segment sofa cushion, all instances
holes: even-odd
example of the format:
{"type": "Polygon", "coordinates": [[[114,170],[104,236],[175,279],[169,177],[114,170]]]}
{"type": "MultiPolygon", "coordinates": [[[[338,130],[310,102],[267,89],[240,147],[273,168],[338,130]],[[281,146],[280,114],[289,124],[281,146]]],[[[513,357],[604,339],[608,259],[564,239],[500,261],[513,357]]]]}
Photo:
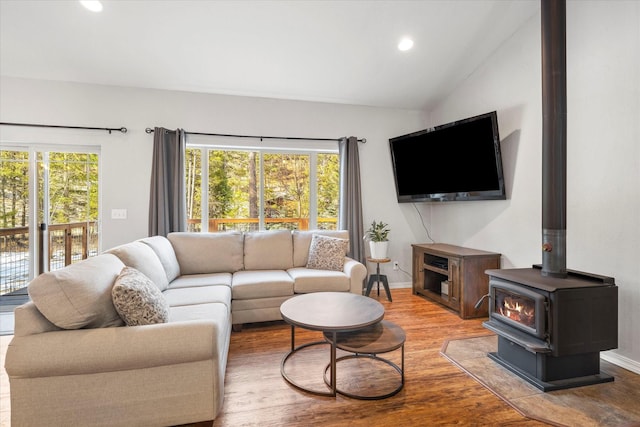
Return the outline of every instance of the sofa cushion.
{"type": "Polygon", "coordinates": [[[293,295],[293,280],[285,271],[279,270],[262,270],[260,271],[241,271],[234,273],[232,281],[232,299],[251,299],[293,295]]]}
{"type": "Polygon", "coordinates": [[[317,269],[339,271],[343,271],[344,267],[345,255],[346,249],[348,245],[348,240],[314,234],[312,238],[306,267],[312,269],[317,269]]]}
{"type": "MultiPolygon", "coordinates": [[[[344,230],[325,230],[303,231],[294,230],[292,233],[293,239],[293,249],[294,267],[303,267],[307,265],[309,250],[313,234],[346,239],[349,239],[348,231],[344,230]]],[[[347,251],[348,251],[348,244],[347,246],[347,251]]],[[[346,256],[348,252],[345,253],[346,256]]]]}
{"type": "Polygon", "coordinates": [[[187,288],[205,286],[224,286],[231,287],[232,275],[231,273],[210,273],[206,274],[182,275],[171,282],[168,289],[187,288]]]}
{"type": "Polygon", "coordinates": [[[150,246],[155,252],[164,268],[168,281],[171,282],[180,275],[180,267],[173,248],[170,241],[165,236],[155,236],[146,238],[139,241],[150,246]]]}
{"type": "Polygon", "coordinates": [[[275,231],[251,232],[245,233],[244,242],[244,266],[245,270],[284,270],[293,267],[293,248],[291,231],[285,230],[277,230],[275,231]]]}
{"type": "Polygon", "coordinates": [[[280,305],[293,296],[283,296],[285,297],[263,298],[248,300],[233,300],[232,307],[232,324],[254,323],[277,320],[282,320],[280,309],[280,305]]]}
{"type": "Polygon", "coordinates": [[[169,316],[169,307],[158,287],[146,276],[135,268],[129,267],[124,267],[117,279],[112,289],[112,299],[117,312],[128,326],[136,326],[160,323],[167,323],[169,316]]]}
{"type": "Polygon", "coordinates": [[[208,273],[231,272],[240,271],[243,267],[243,235],[239,232],[200,233],[184,232],[173,232],[167,236],[173,247],[180,267],[180,271],[182,275],[208,273]]]}
{"type": "Polygon", "coordinates": [[[223,285],[215,286],[201,286],[190,288],[183,288],[169,289],[163,292],[164,297],[170,307],[184,306],[189,305],[196,305],[206,303],[220,303],[226,305],[230,310],[231,306],[231,288],[223,285]]]}
{"type": "MultiPolygon", "coordinates": [[[[228,327],[230,314],[228,309],[224,304],[214,303],[207,303],[194,306],[183,306],[171,307],[169,317],[171,322],[198,321],[203,323],[207,321],[214,321],[212,323],[219,333],[227,334],[230,327],[228,327]]],[[[219,345],[223,344],[225,340],[218,340],[219,345]]]]}
{"type": "Polygon", "coordinates": [[[238,311],[255,311],[257,312],[264,309],[277,308],[278,310],[283,302],[291,298],[294,295],[285,295],[287,296],[282,296],[266,298],[246,299],[232,299],[232,312],[235,317],[238,311]]]}
{"type": "Polygon", "coordinates": [[[351,286],[349,277],[341,271],[335,271],[311,269],[298,267],[286,271],[294,280],[294,293],[306,293],[332,291],[337,292],[349,292],[351,286]]]}
{"type": "Polygon", "coordinates": [[[156,253],[150,246],[139,241],[135,241],[111,249],[105,252],[116,255],[124,264],[137,270],[143,274],[153,282],[157,286],[159,290],[163,290],[167,288],[169,282],[164,268],[156,253]]]}
{"type": "Polygon", "coordinates": [[[50,322],[63,329],[93,328],[116,326],[125,324],[118,314],[112,302],[111,291],[113,285],[124,265],[120,259],[112,254],[103,254],[68,266],[62,269],[42,274],[34,279],[28,286],[28,292],[31,299],[39,310],[50,322]]]}

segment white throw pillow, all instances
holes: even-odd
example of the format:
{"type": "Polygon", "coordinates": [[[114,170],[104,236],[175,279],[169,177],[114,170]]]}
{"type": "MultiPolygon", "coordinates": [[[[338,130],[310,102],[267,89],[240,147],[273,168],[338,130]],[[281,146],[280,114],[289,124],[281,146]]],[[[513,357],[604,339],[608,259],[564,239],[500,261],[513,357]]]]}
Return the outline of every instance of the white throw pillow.
{"type": "MultiPolygon", "coordinates": [[[[305,267],[308,260],[309,250],[312,238],[314,234],[317,234],[325,236],[349,240],[349,234],[347,230],[305,230],[303,231],[297,230],[292,231],[293,243],[293,257],[294,267],[305,267]]],[[[347,248],[345,252],[345,256],[348,256],[349,248],[347,244],[347,248]]]]}
{"type": "Polygon", "coordinates": [[[117,279],[112,289],[112,299],[117,312],[128,326],[132,326],[145,325],[159,323],[167,323],[169,316],[169,307],[163,295],[156,285],[146,276],[139,271],[131,267],[124,267],[117,279]]]}
{"type": "Polygon", "coordinates": [[[343,271],[344,267],[346,249],[349,240],[313,234],[309,250],[309,254],[306,267],[313,269],[318,269],[338,271],[343,271]]]}
{"type": "Polygon", "coordinates": [[[147,277],[162,291],[167,289],[169,283],[167,275],[161,262],[154,250],[150,246],[139,241],[134,241],[108,250],[107,252],[115,255],[127,266],[134,268],[139,271],[147,277]]]}

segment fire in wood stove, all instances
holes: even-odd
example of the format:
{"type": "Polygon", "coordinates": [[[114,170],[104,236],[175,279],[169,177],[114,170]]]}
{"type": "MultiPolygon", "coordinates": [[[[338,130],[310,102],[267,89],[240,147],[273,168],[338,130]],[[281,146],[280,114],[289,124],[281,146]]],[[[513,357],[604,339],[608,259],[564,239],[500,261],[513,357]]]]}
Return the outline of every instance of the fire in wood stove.
{"type": "Polygon", "coordinates": [[[523,296],[505,292],[500,290],[496,292],[497,312],[501,315],[506,317],[528,328],[534,328],[535,324],[535,303],[530,299],[523,296]]]}

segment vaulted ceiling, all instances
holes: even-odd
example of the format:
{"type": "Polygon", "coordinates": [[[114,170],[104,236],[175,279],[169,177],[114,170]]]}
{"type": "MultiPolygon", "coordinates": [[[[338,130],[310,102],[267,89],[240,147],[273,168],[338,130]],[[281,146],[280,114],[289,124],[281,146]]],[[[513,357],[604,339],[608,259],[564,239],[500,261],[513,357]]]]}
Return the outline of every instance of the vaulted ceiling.
{"type": "Polygon", "coordinates": [[[0,73],[4,76],[162,89],[428,110],[453,90],[521,26],[538,13],[540,3],[535,0],[309,1],[270,1],[104,0],[102,13],[89,12],[76,1],[36,1],[0,0],[0,73]],[[403,36],[410,36],[415,42],[413,49],[402,53],[396,46],[403,36]]]}

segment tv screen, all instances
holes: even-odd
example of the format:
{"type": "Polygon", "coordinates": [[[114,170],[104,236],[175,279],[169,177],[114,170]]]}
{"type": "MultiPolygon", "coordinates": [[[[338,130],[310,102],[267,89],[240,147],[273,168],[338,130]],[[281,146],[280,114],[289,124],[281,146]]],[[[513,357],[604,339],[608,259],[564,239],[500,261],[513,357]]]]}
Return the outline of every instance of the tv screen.
{"type": "Polygon", "coordinates": [[[496,111],[389,139],[398,202],[485,200],[506,199],[496,111]]]}

